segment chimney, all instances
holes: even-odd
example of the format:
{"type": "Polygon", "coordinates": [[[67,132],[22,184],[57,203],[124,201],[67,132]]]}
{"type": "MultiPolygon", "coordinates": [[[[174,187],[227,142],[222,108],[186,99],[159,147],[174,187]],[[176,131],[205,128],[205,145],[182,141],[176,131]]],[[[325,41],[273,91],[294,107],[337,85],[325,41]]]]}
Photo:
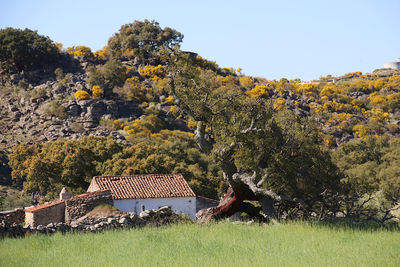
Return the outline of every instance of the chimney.
{"type": "Polygon", "coordinates": [[[71,195],[65,187],[63,187],[59,195],[60,200],[64,200],[72,198],[71,197],[71,195]]]}

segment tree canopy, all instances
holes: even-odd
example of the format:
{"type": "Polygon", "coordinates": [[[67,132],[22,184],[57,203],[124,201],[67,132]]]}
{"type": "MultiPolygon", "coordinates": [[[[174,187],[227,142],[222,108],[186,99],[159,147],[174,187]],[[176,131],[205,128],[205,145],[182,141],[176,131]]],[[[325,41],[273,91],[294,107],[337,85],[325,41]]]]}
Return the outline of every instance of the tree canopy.
{"type": "Polygon", "coordinates": [[[148,136],[137,136],[132,140],[133,146],[123,147],[111,138],[87,137],[77,140],[59,140],[31,146],[23,144],[14,147],[13,152],[10,157],[10,165],[12,169],[12,179],[23,181],[25,192],[38,192],[51,198],[57,196],[62,187],[67,187],[74,193],[85,192],[93,176],[105,174],[112,175],[123,175],[153,173],[182,173],[195,193],[208,197],[217,198],[218,194],[218,189],[221,185],[218,179],[219,171],[215,163],[198,149],[191,136],[184,132],[163,130],[159,133],[148,136]]]}
{"type": "Polygon", "coordinates": [[[54,63],[57,58],[58,50],[57,46],[47,37],[40,35],[35,31],[28,29],[23,30],[11,28],[0,30],[0,60],[2,67],[8,70],[16,69],[16,70],[20,71],[30,67],[40,68],[48,64],[54,63]]]}
{"type": "Polygon", "coordinates": [[[118,33],[116,33],[108,40],[108,48],[111,52],[113,56],[117,56],[129,50],[134,50],[139,55],[145,56],[150,54],[158,49],[162,47],[172,47],[182,42],[183,34],[169,27],[161,28],[158,22],[149,20],[139,21],[136,20],[132,23],[126,24],[121,27],[118,33]]]}
{"type": "MultiPolygon", "coordinates": [[[[333,191],[339,183],[337,169],[330,159],[330,155],[319,146],[320,138],[316,129],[309,119],[299,117],[287,110],[280,112],[273,108],[270,102],[261,95],[253,96],[246,94],[234,79],[219,76],[211,70],[198,69],[188,56],[180,56],[174,60],[176,69],[170,73],[170,83],[172,92],[181,108],[197,121],[196,140],[202,150],[212,154],[216,161],[220,166],[238,201],[249,200],[258,200],[263,206],[263,202],[267,197],[269,201],[269,211],[273,201],[287,200],[291,203],[301,199],[301,203],[310,207],[322,199],[320,194],[325,191],[333,191]]],[[[275,216],[271,212],[267,216],[275,216]]]]}

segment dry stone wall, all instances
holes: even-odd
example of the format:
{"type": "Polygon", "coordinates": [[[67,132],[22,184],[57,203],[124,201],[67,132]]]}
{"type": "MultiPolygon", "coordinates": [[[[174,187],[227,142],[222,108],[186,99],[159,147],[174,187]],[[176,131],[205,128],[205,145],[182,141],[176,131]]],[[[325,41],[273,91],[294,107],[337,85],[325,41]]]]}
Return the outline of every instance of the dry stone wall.
{"type": "Polygon", "coordinates": [[[65,201],[65,223],[69,223],[83,216],[92,210],[97,206],[103,204],[108,204],[113,205],[113,203],[111,191],[107,190],[99,191],[86,193],[72,198],[65,201]]]}
{"type": "Polygon", "coordinates": [[[39,225],[46,225],[50,223],[64,222],[65,210],[65,201],[58,201],[52,203],[46,204],[41,206],[28,209],[25,210],[25,224],[30,226],[35,227],[39,225]]]}
{"type": "Polygon", "coordinates": [[[22,208],[18,208],[13,210],[0,212],[0,222],[2,221],[6,221],[10,224],[16,223],[17,224],[21,224],[24,222],[25,216],[24,210],[22,208]]]}

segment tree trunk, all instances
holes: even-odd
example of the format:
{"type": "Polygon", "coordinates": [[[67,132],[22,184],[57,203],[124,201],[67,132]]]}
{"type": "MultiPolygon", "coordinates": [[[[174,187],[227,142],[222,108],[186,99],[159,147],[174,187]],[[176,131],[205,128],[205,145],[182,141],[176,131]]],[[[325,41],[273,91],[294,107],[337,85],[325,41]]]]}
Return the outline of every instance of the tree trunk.
{"type": "Polygon", "coordinates": [[[250,186],[245,182],[250,182],[252,178],[245,174],[234,174],[232,179],[228,179],[231,186],[228,189],[223,199],[217,207],[200,210],[196,215],[198,222],[203,223],[208,223],[212,221],[229,217],[238,212],[246,212],[250,217],[263,220],[275,219],[275,211],[273,205],[275,200],[266,194],[262,194],[250,186]],[[261,207],[256,207],[248,202],[244,202],[245,200],[258,201],[261,207]],[[260,213],[261,210],[263,214],[260,213]]]}

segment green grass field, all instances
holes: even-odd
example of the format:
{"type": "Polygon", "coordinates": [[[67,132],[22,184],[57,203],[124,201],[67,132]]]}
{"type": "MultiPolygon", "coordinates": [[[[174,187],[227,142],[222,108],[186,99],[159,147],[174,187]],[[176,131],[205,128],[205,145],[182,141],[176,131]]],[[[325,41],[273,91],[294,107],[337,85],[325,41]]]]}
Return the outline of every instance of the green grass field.
{"type": "Polygon", "coordinates": [[[348,227],[338,227],[314,225],[303,223],[295,223],[276,225],[237,225],[226,223],[203,225],[177,225],[161,228],[150,228],[122,231],[110,231],[97,234],[57,234],[50,236],[41,235],[20,239],[6,239],[0,240],[0,266],[138,266],[297,266],[400,266],[400,231],[396,230],[374,229],[356,229],[348,227]]]}

